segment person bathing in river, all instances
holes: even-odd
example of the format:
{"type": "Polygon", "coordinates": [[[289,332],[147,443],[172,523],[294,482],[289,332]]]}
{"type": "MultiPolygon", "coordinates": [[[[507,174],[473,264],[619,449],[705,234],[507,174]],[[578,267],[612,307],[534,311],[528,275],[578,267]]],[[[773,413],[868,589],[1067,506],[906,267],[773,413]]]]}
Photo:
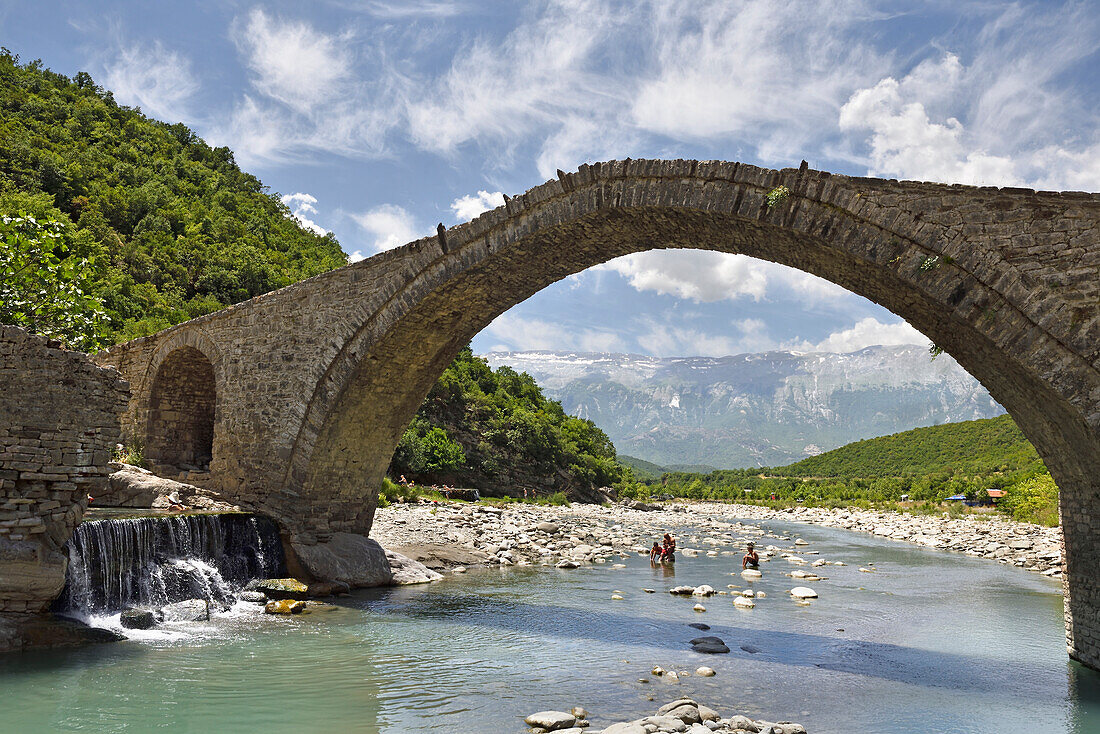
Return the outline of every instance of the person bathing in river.
{"type": "Polygon", "coordinates": [[[654,541],[650,554],[651,561],[657,561],[661,559],[663,551],[660,545],[657,541],[654,541]]]}
{"type": "Polygon", "coordinates": [[[663,541],[662,556],[662,560],[674,561],[676,542],[668,533],[665,533],[663,541]]]}
{"type": "Polygon", "coordinates": [[[759,569],[759,557],[754,548],[754,544],[751,542],[747,544],[747,550],[743,558],[742,567],[744,571],[746,568],[759,569]]]}

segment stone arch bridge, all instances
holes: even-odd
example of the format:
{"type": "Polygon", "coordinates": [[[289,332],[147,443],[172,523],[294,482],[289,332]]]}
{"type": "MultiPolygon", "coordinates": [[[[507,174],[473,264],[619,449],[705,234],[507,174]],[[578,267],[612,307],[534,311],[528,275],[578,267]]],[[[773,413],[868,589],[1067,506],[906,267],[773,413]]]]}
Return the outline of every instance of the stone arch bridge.
{"type": "Polygon", "coordinates": [[[788,265],[827,279],[893,310],[951,354],[1009,411],[1040,452],[1061,489],[1066,563],[1067,635],[1071,656],[1100,668],[1100,195],[970,187],[846,177],[802,168],[776,171],[730,162],[628,160],[588,165],[534,188],[473,221],[137,341],[114,347],[96,359],[119,368],[133,389],[123,433],[144,441],[148,458],[277,519],[293,549],[317,550],[339,533],[369,533],[376,493],[398,439],[437,376],[469,340],[503,311],[561,278],[620,255],[657,248],[696,248],[743,254],[788,265]]]}

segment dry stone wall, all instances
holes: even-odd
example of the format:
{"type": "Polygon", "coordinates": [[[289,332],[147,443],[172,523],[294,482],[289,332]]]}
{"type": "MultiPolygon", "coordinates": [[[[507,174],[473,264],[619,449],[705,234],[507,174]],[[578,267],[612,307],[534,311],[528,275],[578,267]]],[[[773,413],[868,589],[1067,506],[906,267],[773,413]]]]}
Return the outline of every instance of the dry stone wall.
{"type": "Polygon", "coordinates": [[[67,562],[65,546],[87,506],[87,495],[95,496],[106,484],[112,451],[119,438],[119,419],[129,399],[128,387],[116,370],[99,367],[85,354],[64,350],[59,344],[14,327],[0,326],[0,612],[44,612],[63,587],[67,562]]]}

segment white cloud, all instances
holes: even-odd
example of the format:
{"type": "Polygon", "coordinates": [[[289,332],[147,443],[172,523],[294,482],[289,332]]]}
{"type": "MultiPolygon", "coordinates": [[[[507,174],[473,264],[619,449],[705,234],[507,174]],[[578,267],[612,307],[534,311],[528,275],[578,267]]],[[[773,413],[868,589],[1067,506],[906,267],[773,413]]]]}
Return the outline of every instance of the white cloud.
{"type": "Polygon", "coordinates": [[[561,124],[546,137],[536,159],[536,166],[540,175],[547,179],[554,178],[558,169],[569,171],[577,170],[581,164],[602,160],[638,156],[639,135],[624,122],[601,120],[598,116],[586,117],[580,114],[570,114],[561,120],[561,124]]]}
{"type": "Polygon", "coordinates": [[[501,206],[505,203],[503,193],[499,191],[491,192],[481,190],[475,195],[466,195],[453,200],[451,207],[458,223],[469,221],[486,211],[501,206]]]}
{"type": "Polygon", "coordinates": [[[257,90],[299,112],[309,112],[318,104],[338,92],[342,82],[350,75],[351,57],[340,38],[320,32],[308,24],[271,17],[257,6],[250,12],[246,23],[237,25],[233,34],[234,40],[246,55],[246,62],[255,75],[254,85],[257,90]]]}
{"type": "Polygon", "coordinates": [[[902,83],[892,78],[885,78],[872,87],[858,90],[840,110],[839,127],[846,131],[870,130],[870,173],[922,180],[981,185],[1019,185],[1020,180],[1014,172],[1015,164],[1011,158],[969,149],[965,142],[963,124],[951,116],[941,123],[931,121],[922,102],[906,102],[902,95],[902,83]]]}
{"type": "Polygon", "coordinates": [[[158,42],[151,46],[134,46],[120,49],[116,58],[105,64],[105,86],[113,92],[116,99],[123,104],[140,107],[146,115],[172,123],[189,120],[191,116],[190,105],[199,85],[192,72],[190,61],[179,53],[167,49],[158,42]]]}
{"type": "Polygon", "coordinates": [[[309,162],[316,153],[354,157],[379,157],[385,154],[386,133],[400,121],[400,113],[395,114],[396,86],[405,81],[380,55],[376,46],[360,44],[352,54],[352,35],[327,34],[304,22],[279,18],[256,8],[244,18],[238,18],[231,27],[231,36],[251,73],[252,92],[241,95],[230,114],[210,129],[210,140],[231,146],[241,164],[249,167],[272,163],[309,162]],[[371,66],[368,74],[355,66],[357,62],[371,66]]]}
{"type": "Polygon", "coordinates": [[[291,215],[305,228],[319,235],[325,235],[328,231],[309,218],[310,214],[314,215],[318,213],[316,208],[317,198],[307,193],[298,192],[281,196],[281,202],[291,210],[291,215]]]}
{"type": "MultiPolygon", "coordinates": [[[[391,204],[384,204],[359,214],[354,214],[350,217],[373,238],[370,243],[373,254],[394,248],[408,243],[424,235],[412,215],[402,207],[391,204]]],[[[358,250],[352,253],[352,257],[359,255],[361,260],[362,251],[358,250]]]]}
{"type": "Polygon", "coordinates": [[[1100,166],[1096,163],[1100,145],[1100,114],[1090,89],[1081,87],[1088,61],[1100,50],[1100,17],[1086,4],[1068,3],[1059,6],[1006,4],[979,8],[981,23],[975,37],[956,41],[962,48],[923,61],[905,75],[884,75],[850,95],[838,118],[840,130],[850,134],[849,143],[866,143],[869,174],[986,185],[1022,185],[1040,188],[1100,190],[1100,166]]]}
{"type": "Polygon", "coordinates": [[[835,112],[853,90],[878,77],[874,72],[892,66],[890,56],[873,48],[859,31],[877,17],[864,3],[751,3],[697,2],[656,5],[652,22],[652,42],[656,49],[656,63],[633,97],[632,116],[638,128],[679,139],[745,139],[767,158],[788,160],[803,153],[809,141],[819,139],[822,130],[835,124],[835,112]]]}
{"type": "Polygon", "coordinates": [[[605,3],[594,0],[550,0],[538,15],[525,12],[520,23],[495,45],[483,37],[461,47],[445,74],[416,84],[406,90],[406,110],[411,140],[421,148],[447,154],[473,140],[485,148],[492,144],[497,154],[506,156],[511,149],[532,136],[554,129],[572,110],[583,110],[586,116],[609,110],[608,101],[625,99],[624,93],[601,77],[607,74],[599,56],[609,35],[618,27],[621,17],[605,3]]]}
{"type": "Polygon", "coordinates": [[[651,250],[614,259],[594,268],[600,270],[610,270],[623,276],[636,289],[703,302],[749,298],[760,302],[777,288],[803,302],[814,303],[845,298],[850,295],[848,291],[826,280],[792,268],[742,255],[696,250],[651,250]]]}
{"type": "Polygon", "coordinates": [[[872,317],[866,317],[849,328],[835,332],[811,347],[804,345],[800,348],[814,351],[842,353],[852,352],[876,345],[914,345],[927,344],[929,340],[906,322],[883,323],[872,317]]]}
{"type": "Polygon", "coordinates": [[[611,331],[599,329],[574,329],[540,319],[525,318],[507,311],[486,327],[485,332],[501,342],[493,346],[492,351],[569,350],[596,352],[625,352],[626,344],[622,337],[611,331]]]}

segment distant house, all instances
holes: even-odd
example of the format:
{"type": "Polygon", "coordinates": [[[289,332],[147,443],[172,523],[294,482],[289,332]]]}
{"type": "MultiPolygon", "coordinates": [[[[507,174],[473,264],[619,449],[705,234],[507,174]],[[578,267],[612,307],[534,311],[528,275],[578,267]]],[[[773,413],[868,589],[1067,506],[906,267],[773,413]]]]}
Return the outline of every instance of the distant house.
{"type": "Polygon", "coordinates": [[[946,501],[958,501],[965,502],[967,498],[964,494],[958,494],[946,498],[946,501]]]}
{"type": "Polygon", "coordinates": [[[990,505],[995,505],[1006,496],[1007,492],[1005,490],[997,489],[987,489],[986,491],[987,497],[983,499],[981,504],[990,505]]]}

